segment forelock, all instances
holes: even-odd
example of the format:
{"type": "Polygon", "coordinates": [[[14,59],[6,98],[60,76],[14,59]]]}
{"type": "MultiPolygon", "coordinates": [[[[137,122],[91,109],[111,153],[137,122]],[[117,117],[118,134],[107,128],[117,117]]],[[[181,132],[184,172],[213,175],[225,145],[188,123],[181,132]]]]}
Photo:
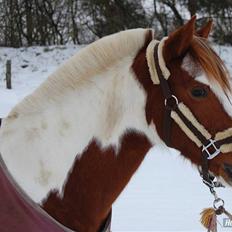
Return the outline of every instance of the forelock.
{"type": "Polygon", "coordinates": [[[231,92],[230,77],[228,70],[225,65],[221,58],[220,58],[209,44],[207,40],[203,38],[195,36],[194,37],[191,43],[188,54],[189,54],[194,62],[200,66],[202,70],[206,75],[210,82],[214,83],[215,82],[218,84],[225,93],[230,92],[231,92]]]}

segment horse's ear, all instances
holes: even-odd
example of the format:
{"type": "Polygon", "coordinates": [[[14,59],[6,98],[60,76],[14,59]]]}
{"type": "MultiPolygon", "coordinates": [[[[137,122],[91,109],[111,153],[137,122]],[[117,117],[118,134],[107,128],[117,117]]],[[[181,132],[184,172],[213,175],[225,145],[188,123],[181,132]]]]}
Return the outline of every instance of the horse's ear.
{"type": "Polygon", "coordinates": [[[170,34],[166,40],[165,41],[163,49],[163,54],[165,62],[167,63],[171,60],[177,58],[181,56],[186,52],[189,47],[194,35],[195,31],[195,26],[196,16],[193,16],[188,22],[177,30],[170,34]]]}
{"type": "Polygon", "coordinates": [[[196,35],[200,36],[198,37],[208,38],[209,35],[212,28],[213,22],[212,20],[209,20],[202,28],[196,31],[196,35]]]}

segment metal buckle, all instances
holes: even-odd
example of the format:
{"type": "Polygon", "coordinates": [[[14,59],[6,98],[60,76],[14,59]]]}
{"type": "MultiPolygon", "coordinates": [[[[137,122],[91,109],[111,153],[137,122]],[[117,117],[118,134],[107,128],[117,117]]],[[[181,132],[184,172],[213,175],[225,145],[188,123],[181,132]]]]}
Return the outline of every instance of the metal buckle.
{"type": "Polygon", "coordinates": [[[178,101],[177,97],[175,95],[171,95],[171,97],[167,98],[165,98],[164,103],[165,106],[169,105],[168,104],[168,100],[173,99],[174,99],[175,103],[173,104],[178,105],[179,102],[178,101]]]}
{"type": "Polygon", "coordinates": [[[207,159],[210,160],[217,156],[221,152],[220,149],[219,150],[215,144],[216,141],[212,139],[209,139],[209,143],[205,146],[203,144],[202,152],[206,152],[207,156],[207,159]],[[212,154],[209,149],[210,148],[214,149],[213,150],[212,154]]]}

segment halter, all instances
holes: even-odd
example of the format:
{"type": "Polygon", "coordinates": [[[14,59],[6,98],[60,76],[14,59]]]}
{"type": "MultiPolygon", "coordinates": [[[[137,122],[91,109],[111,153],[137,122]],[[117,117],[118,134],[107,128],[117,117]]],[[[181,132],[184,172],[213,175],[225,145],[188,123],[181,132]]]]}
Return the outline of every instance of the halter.
{"type": "Polygon", "coordinates": [[[175,95],[170,88],[167,80],[170,75],[170,73],[165,64],[162,51],[166,37],[160,41],[153,40],[149,45],[147,49],[147,60],[152,80],[154,84],[160,84],[162,91],[164,99],[165,112],[164,117],[164,122],[163,129],[164,141],[169,148],[171,145],[171,137],[172,123],[174,120],[181,129],[197,146],[201,150],[202,156],[202,176],[203,182],[207,185],[217,201],[222,199],[217,197],[214,187],[218,187],[221,185],[217,183],[219,182],[214,182],[212,177],[209,173],[209,161],[217,156],[222,153],[226,153],[232,150],[232,127],[222,132],[218,132],[214,137],[208,132],[202,124],[198,122],[198,121],[189,108],[183,103],[178,101],[178,99],[175,95]],[[150,53],[152,49],[153,53],[150,53]]]}

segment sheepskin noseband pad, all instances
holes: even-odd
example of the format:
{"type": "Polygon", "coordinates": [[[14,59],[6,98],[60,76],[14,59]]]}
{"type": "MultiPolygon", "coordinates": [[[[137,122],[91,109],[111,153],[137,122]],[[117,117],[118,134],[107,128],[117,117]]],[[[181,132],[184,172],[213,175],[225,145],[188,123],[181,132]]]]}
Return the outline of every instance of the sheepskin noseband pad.
{"type": "MultiPolygon", "coordinates": [[[[179,103],[177,107],[178,107],[180,111],[191,123],[207,140],[211,139],[212,136],[211,135],[198,121],[187,106],[182,103],[179,103]]],[[[203,145],[201,141],[199,139],[187,126],[182,120],[178,114],[174,111],[172,111],[171,114],[171,116],[173,119],[188,137],[199,147],[200,147],[203,145]]]]}
{"type": "MultiPolygon", "coordinates": [[[[218,144],[218,146],[219,150],[223,153],[227,153],[232,151],[232,143],[220,144],[220,140],[226,139],[232,137],[232,128],[230,128],[224,131],[220,132],[217,133],[213,139],[212,135],[206,130],[202,124],[200,124],[196,118],[187,106],[181,102],[177,106],[180,111],[191,123],[205,138],[205,139],[210,140],[210,139],[214,140],[216,145],[218,144]]],[[[183,121],[176,111],[174,109],[171,113],[171,116],[181,129],[189,138],[191,140],[196,144],[199,148],[203,146],[202,142],[199,139],[188,127],[183,121]]]]}
{"type": "MultiPolygon", "coordinates": [[[[220,132],[219,132],[216,134],[215,139],[216,141],[220,141],[224,139],[232,137],[232,128],[230,128],[224,131],[220,132]]],[[[227,143],[229,144],[222,144],[220,147],[221,152],[225,153],[232,152],[232,143],[227,143]]]]}
{"type": "Polygon", "coordinates": [[[160,84],[160,82],[156,69],[154,58],[154,49],[157,43],[159,43],[158,48],[159,65],[162,72],[163,76],[166,80],[169,78],[170,74],[170,72],[166,66],[163,56],[163,49],[165,41],[167,38],[168,37],[164,37],[160,42],[157,40],[152,40],[149,44],[146,50],[146,55],[147,63],[148,65],[151,78],[154,84],[156,85],[160,84]]]}

